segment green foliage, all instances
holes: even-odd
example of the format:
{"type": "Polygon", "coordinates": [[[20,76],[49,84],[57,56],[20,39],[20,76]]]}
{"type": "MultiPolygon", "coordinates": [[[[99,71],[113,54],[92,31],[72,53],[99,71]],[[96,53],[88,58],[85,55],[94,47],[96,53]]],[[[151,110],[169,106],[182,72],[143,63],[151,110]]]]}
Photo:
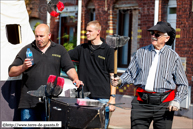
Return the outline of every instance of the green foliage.
{"type": "Polygon", "coordinates": [[[38,22],[34,25],[33,29],[34,35],[35,33],[35,28],[40,24],[42,23],[38,22]]]}
{"type": "Polygon", "coordinates": [[[64,43],[63,45],[67,51],[72,50],[74,48],[74,44],[72,43],[64,43]]]}
{"type": "MultiPolygon", "coordinates": [[[[73,36],[72,40],[69,41],[64,43],[63,45],[67,51],[74,49],[74,48],[76,45],[77,40],[76,37],[73,36]]],[[[68,34],[64,33],[62,37],[62,38],[67,39],[71,38],[70,37],[68,34]]]]}

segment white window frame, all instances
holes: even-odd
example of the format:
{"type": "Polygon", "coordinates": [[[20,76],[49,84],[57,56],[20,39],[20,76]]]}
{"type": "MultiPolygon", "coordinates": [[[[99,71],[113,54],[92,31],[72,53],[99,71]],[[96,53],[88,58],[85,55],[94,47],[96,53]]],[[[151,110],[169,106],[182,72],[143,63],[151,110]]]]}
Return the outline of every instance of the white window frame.
{"type": "MultiPolygon", "coordinates": [[[[117,21],[116,28],[117,26],[116,30],[116,34],[118,34],[119,30],[119,11],[122,9],[117,9],[117,21]]],[[[127,68],[119,67],[117,69],[118,74],[119,73],[124,73],[125,72],[127,68]]],[[[127,28],[127,30],[128,30],[128,29],[127,28]]]]}
{"type": "MultiPolygon", "coordinates": [[[[177,8],[176,1],[174,0],[170,0],[168,4],[167,13],[167,23],[168,21],[175,30],[176,28],[176,26],[177,14],[169,14],[170,10],[170,8],[177,8]],[[174,23],[176,24],[171,24],[174,23]]],[[[171,46],[174,51],[175,49],[175,43],[176,45],[175,40],[172,46],[171,46]]]]}

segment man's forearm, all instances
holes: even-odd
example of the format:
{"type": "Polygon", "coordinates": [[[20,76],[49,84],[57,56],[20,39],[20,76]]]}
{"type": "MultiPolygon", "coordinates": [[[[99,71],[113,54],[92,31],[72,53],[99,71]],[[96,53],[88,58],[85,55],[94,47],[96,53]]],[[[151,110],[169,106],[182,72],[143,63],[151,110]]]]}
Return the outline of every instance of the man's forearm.
{"type": "MultiPolygon", "coordinates": [[[[111,92],[110,90],[111,95],[115,95],[116,93],[116,87],[111,85],[110,83],[111,92]]],[[[115,101],[115,97],[111,96],[110,95],[110,99],[115,101]]],[[[114,73],[110,73],[110,76],[114,76],[114,73]]]]}
{"type": "Polygon", "coordinates": [[[116,87],[115,87],[111,85],[110,84],[111,88],[111,95],[114,94],[116,94],[116,87]]]}
{"type": "MultiPolygon", "coordinates": [[[[111,90],[110,94],[111,93],[110,99],[108,103],[111,105],[109,105],[109,111],[111,112],[115,111],[115,107],[116,106],[112,105],[111,104],[115,104],[115,99],[116,91],[116,87],[111,85],[110,86],[111,90]]],[[[110,76],[114,76],[113,72],[112,74],[111,72],[110,76]]]]}
{"type": "Polygon", "coordinates": [[[83,86],[84,86],[84,83],[81,81],[79,79],[76,71],[75,68],[72,68],[70,69],[66,72],[68,76],[72,81],[73,83],[76,87],[83,86]]]}
{"type": "Polygon", "coordinates": [[[9,72],[9,76],[12,77],[19,76],[22,72],[26,71],[23,69],[23,65],[19,65],[21,66],[12,66],[9,72]]]}
{"type": "Polygon", "coordinates": [[[75,69],[76,68],[72,68],[70,69],[66,72],[68,76],[72,81],[77,80],[79,80],[77,73],[75,69]]]}

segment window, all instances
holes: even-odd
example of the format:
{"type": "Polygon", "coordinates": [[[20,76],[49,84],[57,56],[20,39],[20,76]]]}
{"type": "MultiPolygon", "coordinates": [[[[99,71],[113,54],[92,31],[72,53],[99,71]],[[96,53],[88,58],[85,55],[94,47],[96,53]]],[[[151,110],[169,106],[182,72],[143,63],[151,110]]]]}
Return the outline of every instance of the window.
{"type": "Polygon", "coordinates": [[[43,23],[43,20],[40,19],[30,18],[29,22],[32,29],[34,31],[35,28],[33,27],[38,23],[43,23]]]}
{"type": "Polygon", "coordinates": [[[89,21],[91,21],[95,20],[95,7],[93,2],[91,1],[90,1],[87,6],[87,7],[89,11],[89,21]]]}
{"type": "Polygon", "coordinates": [[[73,22],[72,18],[68,17],[61,17],[61,33],[60,44],[62,45],[67,42],[75,42],[73,41],[75,37],[76,38],[77,29],[77,25],[76,22],[73,22]],[[67,38],[63,38],[66,36],[67,36],[67,38]]]}
{"type": "MultiPolygon", "coordinates": [[[[81,22],[78,22],[79,15],[80,13],[79,14],[78,9],[79,1],[77,0],[71,0],[71,2],[67,3],[63,1],[65,7],[61,12],[60,10],[59,21],[58,35],[56,34],[58,33],[53,33],[52,35],[52,40],[56,42],[57,42],[62,45],[65,43],[71,43],[71,40],[77,38],[79,32],[77,32],[77,29],[80,28],[79,23],[81,22]],[[57,35],[58,37],[58,41],[56,41],[57,39],[55,38],[57,35]],[[54,40],[53,40],[54,38],[56,39],[54,40]],[[69,4],[70,3],[72,4],[69,4]]],[[[79,41],[78,42],[79,44],[79,41]]]]}
{"type": "MultiPolygon", "coordinates": [[[[168,12],[167,16],[168,14],[167,19],[167,23],[168,21],[175,30],[176,28],[176,21],[177,17],[176,12],[176,6],[178,6],[174,3],[171,2],[175,2],[171,0],[170,5],[168,7],[168,12]]],[[[173,44],[171,47],[171,49],[175,50],[175,40],[173,44]]]]}
{"type": "Polygon", "coordinates": [[[95,19],[95,9],[93,8],[94,9],[90,9],[90,21],[94,21],[95,19]]]}
{"type": "Polygon", "coordinates": [[[11,25],[6,25],[6,31],[8,42],[10,42],[10,43],[15,45],[16,44],[20,44],[21,42],[21,26],[18,24],[9,24],[11,25]]]}
{"type": "MultiPolygon", "coordinates": [[[[124,36],[131,37],[132,20],[132,15],[131,10],[119,10],[118,14],[118,18],[117,21],[118,19],[117,26],[118,26],[117,30],[117,34],[121,36],[124,36]]],[[[127,68],[130,62],[131,52],[131,39],[122,47],[118,48],[118,67],[127,68]]]]}
{"type": "Polygon", "coordinates": [[[169,10],[169,14],[176,14],[176,7],[170,7],[169,10]]]}

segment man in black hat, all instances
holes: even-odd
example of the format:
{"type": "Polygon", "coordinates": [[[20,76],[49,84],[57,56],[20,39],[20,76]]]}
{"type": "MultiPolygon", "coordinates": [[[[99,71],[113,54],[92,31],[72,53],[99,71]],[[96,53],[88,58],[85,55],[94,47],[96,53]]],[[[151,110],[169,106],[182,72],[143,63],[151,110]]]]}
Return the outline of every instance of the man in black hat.
{"type": "Polygon", "coordinates": [[[136,95],[132,101],[131,118],[131,129],[148,129],[150,125],[151,121],[154,121],[153,125],[155,129],[172,129],[172,124],[174,112],[179,110],[181,101],[186,98],[188,89],[188,83],[179,55],[175,51],[171,49],[168,45],[172,45],[174,41],[176,33],[169,23],[165,22],[158,22],[156,25],[147,30],[151,33],[151,44],[142,48],[138,49],[133,57],[127,70],[120,77],[114,78],[112,75],[111,80],[112,85],[121,87],[126,84],[130,84],[133,83],[137,88],[136,95]],[[176,88],[176,92],[174,91],[176,88]]]}

